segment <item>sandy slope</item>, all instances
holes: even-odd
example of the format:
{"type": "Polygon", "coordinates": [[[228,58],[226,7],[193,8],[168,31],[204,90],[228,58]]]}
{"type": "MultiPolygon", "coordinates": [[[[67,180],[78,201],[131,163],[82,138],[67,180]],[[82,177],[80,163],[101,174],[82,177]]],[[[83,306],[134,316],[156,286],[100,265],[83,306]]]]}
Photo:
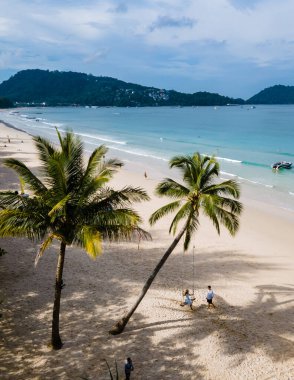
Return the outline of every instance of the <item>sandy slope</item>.
{"type": "MultiPolygon", "coordinates": [[[[49,339],[57,245],[47,252],[35,270],[33,265],[37,247],[24,239],[2,239],[0,246],[7,250],[8,254],[0,258],[1,304],[0,377],[6,379],[109,379],[104,359],[113,367],[116,358],[122,376],[124,358],[131,356],[136,367],[131,379],[245,379],[294,379],[294,296],[293,271],[294,216],[244,199],[246,206],[238,235],[233,239],[223,232],[220,238],[204,218],[194,243],[195,277],[193,282],[192,249],[183,257],[180,246],[168,261],[123,334],[114,338],[106,332],[133,302],[144,281],[172,239],[167,233],[169,220],[162,221],[152,230],[145,221],[145,226],[152,233],[153,241],[141,243],[139,249],[136,243],[106,245],[103,255],[95,261],[90,260],[84,252],[69,247],[66,258],[64,276],[66,286],[62,293],[61,326],[64,348],[56,353],[45,347],[49,339]],[[181,288],[192,287],[195,280],[195,312],[179,306],[181,288]],[[216,299],[217,309],[208,311],[205,304],[205,293],[207,284],[212,285],[217,295],[216,299]]],[[[2,125],[0,129],[0,158],[13,156],[23,159],[31,166],[38,167],[30,136],[2,125]]],[[[143,186],[152,195],[155,183],[152,179],[129,172],[126,167],[116,177],[112,185],[119,187],[129,184],[143,186]]],[[[17,178],[1,166],[0,188],[18,189],[17,178]]],[[[137,206],[146,221],[151,212],[163,203],[153,196],[152,201],[137,206]]]]}

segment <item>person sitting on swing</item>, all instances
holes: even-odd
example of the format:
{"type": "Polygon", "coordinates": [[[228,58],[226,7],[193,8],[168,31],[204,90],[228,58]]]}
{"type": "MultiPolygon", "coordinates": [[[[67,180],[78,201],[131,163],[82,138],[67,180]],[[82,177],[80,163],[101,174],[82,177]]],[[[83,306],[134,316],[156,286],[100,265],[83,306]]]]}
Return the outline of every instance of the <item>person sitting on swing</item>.
{"type": "Polygon", "coordinates": [[[183,293],[184,298],[185,296],[184,302],[183,302],[179,305],[182,306],[189,305],[191,310],[193,310],[192,303],[193,305],[193,300],[196,298],[190,296],[193,296],[193,294],[190,294],[188,289],[186,289],[183,293]]]}

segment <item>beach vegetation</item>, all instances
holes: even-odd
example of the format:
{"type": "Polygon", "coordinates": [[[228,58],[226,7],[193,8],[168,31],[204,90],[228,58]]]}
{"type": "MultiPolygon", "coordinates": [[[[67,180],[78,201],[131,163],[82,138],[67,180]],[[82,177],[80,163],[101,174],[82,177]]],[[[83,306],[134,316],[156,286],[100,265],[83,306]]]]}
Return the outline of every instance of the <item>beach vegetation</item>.
{"type": "Polygon", "coordinates": [[[205,216],[210,219],[219,234],[223,225],[233,237],[239,229],[239,219],[242,209],[242,205],[238,200],[240,196],[239,184],[233,180],[228,180],[221,182],[219,178],[220,170],[219,164],[214,157],[203,156],[198,153],[192,155],[182,156],[176,156],[171,159],[169,163],[170,168],[176,168],[181,174],[182,181],[178,182],[170,178],[163,179],[156,187],[156,194],[161,197],[167,197],[173,201],[155,211],[151,216],[149,220],[152,226],[160,219],[170,214],[175,213],[174,217],[169,228],[169,233],[176,235],[174,239],[150,275],[143,287],[139,296],[127,314],[124,315],[122,319],[117,322],[109,332],[114,335],[121,333],[146,294],[158,273],[182,238],[184,251],[188,250],[192,236],[196,233],[200,224],[200,217],[205,216]]]}
{"type": "Polygon", "coordinates": [[[115,359],[115,373],[113,374],[109,364],[107,360],[105,359],[104,359],[106,363],[108,369],[110,380],[119,380],[119,374],[118,369],[117,362],[115,359]]]}
{"type": "Polygon", "coordinates": [[[5,97],[0,97],[0,109],[2,109],[13,108],[14,106],[13,102],[9,99],[5,97]]]}
{"type": "Polygon", "coordinates": [[[34,241],[41,242],[35,261],[36,264],[54,240],[59,242],[59,249],[55,279],[55,293],[53,307],[51,345],[53,349],[60,349],[62,345],[59,328],[59,322],[61,293],[64,286],[63,279],[64,260],[67,247],[73,245],[83,248],[90,257],[94,259],[102,253],[102,244],[104,240],[113,241],[149,239],[150,235],[139,227],[141,220],[139,215],[133,208],[133,203],[148,200],[148,194],[141,188],[128,186],[116,191],[106,185],[123,163],[116,159],[106,159],[107,148],[102,145],[95,149],[85,163],[84,158],[84,148],[81,139],[73,133],[69,131],[62,135],[57,131],[59,146],[54,145],[49,141],[41,137],[33,137],[34,142],[41,162],[40,177],[35,174],[22,162],[14,158],[9,158],[4,161],[5,165],[16,172],[27,189],[28,194],[20,194],[16,191],[0,191],[0,237],[26,237],[34,241]]]}

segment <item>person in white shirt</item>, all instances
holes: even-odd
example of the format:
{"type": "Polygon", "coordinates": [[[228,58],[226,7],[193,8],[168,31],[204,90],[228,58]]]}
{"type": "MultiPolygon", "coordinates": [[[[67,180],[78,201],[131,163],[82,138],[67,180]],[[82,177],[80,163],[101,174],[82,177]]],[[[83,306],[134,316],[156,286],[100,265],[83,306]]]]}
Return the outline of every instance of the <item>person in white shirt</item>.
{"type": "Polygon", "coordinates": [[[192,298],[190,294],[188,289],[187,289],[183,292],[184,298],[185,296],[184,303],[183,301],[180,305],[182,306],[189,305],[192,311],[193,309],[193,307],[192,306],[194,298],[192,298]]]}
{"type": "Polygon", "coordinates": [[[210,285],[208,287],[208,292],[206,298],[208,305],[208,307],[209,309],[212,304],[213,308],[215,308],[215,305],[213,303],[214,293],[210,285]]]}

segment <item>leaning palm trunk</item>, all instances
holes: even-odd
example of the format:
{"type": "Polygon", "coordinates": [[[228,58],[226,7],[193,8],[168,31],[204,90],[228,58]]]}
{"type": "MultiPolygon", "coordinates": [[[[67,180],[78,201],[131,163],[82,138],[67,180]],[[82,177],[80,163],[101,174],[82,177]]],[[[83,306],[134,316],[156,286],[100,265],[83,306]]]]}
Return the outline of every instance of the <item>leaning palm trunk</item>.
{"type": "Polygon", "coordinates": [[[141,293],[136,301],[128,313],[120,320],[113,326],[109,332],[110,334],[115,335],[122,333],[129,320],[139,305],[146,294],[148,290],[152,284],[156,276],[165,263],[168,258],[175,248],[184,234],[186,230],[186,225],[179,233],[158,263],[150,276],[143,287],[141,293]]]}
{"type": "Polygon", "coordinates": [[[55,287],[55,294],[53,310],[52,327],[52,333],[51,342],[52,348],[57,350],[62,348],[62,343],[59,332],[59,325],[60,305],[62,285],[62,278],[64,262],[66,245],[67,244],[62,241],[60,246],[60,250],[56,272],[55,287]]]}
{"type": "Polygon", "coordinates": [[[199,211],[202,209],[205,215],[209,217],[220,235],[220,225],[224,226],[233,237],[237,231],[239,226],[239,216],[242,210],[242,204],[236,200],[240,197],[239,184],[232,180],[222,182],[216,181],[219,174],[219,165],[213,157],[203,156],[196,152],[191,156],[176,156],[170,160],[170,168],[174,167],[179,169],[183,176],[181,184],[169,178],[166,178],[160,182],[156,188],[157,195],[170,197],[173,201],[161,207],[152,214],[149,219],[150,224],[153,225],[161,218],[177,210],[169,229],[169,232],[175,233],[180,222],[185,222],[184,227],[173,242],[164,255],[145,284],[137,301],[131,309],[109,332],[115,334],[121,333],[148,290],[157,274],[184,234],[184,251],[188,249],[192,236],[196,232],[199,225],[199,211]]]}

